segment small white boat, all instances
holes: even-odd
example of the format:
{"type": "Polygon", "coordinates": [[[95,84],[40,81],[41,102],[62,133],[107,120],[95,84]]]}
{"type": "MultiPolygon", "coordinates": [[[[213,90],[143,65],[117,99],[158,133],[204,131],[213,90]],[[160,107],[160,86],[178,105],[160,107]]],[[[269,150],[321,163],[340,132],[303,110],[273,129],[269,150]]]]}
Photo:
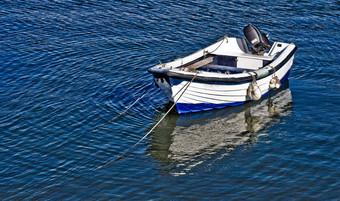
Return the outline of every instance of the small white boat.
{"type": "Polygon", "coordinates": [[[271,90],[280,87],[280,84],[288,78],[293,61],[295,52],[297,48],[295,44],[291,43],[275,42],[271,45],[268,39],[255,25],[249,24],[243,30],[245,38],[224,37],[215,43],[190,55],[165,64],[160,64],[149,69],[149,72],[153,74],[156,86],[160,87],[170,101],[175,103],[179,114],[183,114],[210,110],[214,109],[240,105],[248,101],[258,100],[265,95],[271,90]]]}

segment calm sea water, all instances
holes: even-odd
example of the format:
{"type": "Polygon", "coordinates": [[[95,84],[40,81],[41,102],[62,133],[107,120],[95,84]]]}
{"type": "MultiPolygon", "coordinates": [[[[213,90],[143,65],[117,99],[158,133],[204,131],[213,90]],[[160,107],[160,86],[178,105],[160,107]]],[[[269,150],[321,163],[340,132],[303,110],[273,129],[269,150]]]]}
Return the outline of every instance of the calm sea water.
{"type": "Polygon", "coordinates": [[[158,1],[48,0],[37,1],[1,0],[0,5],[0,187],[0,200],[63,200],[138,200],[195,200],[204,199],[231,200],[340,200],[340,86],[339,65],[340,1],[263,1],[259,2],[235,1],[158,1]],[[208,45],[225,35],[242,37],[242,28],[249,23],[255,23],[262,31],[270,34],[271,41],[293,42],[298,46],[289,82],[260,102],[248,104],[238,107],[184,116],[172,113],[140,144],[121,160],[94,171],[98,167],[120,155],[141,138],[161,117],[167,109],[165,96],[155,86],[124,116],[93,131],[96,126],[104,124],[121,112],[137,98],[153,80],[146,70],[160,61],[165,62],[184,56],[208,45]]]}

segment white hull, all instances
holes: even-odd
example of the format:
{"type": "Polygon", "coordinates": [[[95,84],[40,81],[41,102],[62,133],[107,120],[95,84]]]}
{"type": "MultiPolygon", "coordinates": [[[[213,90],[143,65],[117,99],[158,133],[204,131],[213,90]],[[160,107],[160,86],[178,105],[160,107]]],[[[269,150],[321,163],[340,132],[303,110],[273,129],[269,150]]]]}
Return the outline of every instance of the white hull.
{"type": "MultiPolygon", "coordinates": [[[[247,96],[247,90],[249,85],[248,81],[247,83],[238,84],[218,83],[214,84],[198,82],[193,81],[179,100],[178,99],[181,94],[179,90],[185,86],[189,81],[183,80],[180,84],[171,86],[171,91],[173,95],[178,94],[170,100],[173,102],[194,104],[203,103],[222,104],[227,103],[244,102],[250,100],[247,96]]],[[[269,76],[262,79],[256,81],[259,86],[262,95],[266,94],[270,90],[269,83],[273,76],[269,76]]],[[[292,65],[293,58],[291,58],[289,62],[283,67],[278,71],[275,74],[282,82],[284,77],[289,71],[292,65]]]]}

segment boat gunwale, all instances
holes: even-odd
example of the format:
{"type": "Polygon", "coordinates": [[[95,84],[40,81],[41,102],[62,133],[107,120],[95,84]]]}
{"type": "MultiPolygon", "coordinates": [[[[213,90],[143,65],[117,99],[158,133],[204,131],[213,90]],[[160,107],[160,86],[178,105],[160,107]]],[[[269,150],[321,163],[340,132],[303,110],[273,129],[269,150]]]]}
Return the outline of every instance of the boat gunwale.
{"type": "MultiPolygon", "coordinates": [[[[254,75],[256,79],[260,79],[257,73],[256,72],[265,68],[269,69],[268,70],[268,75],[264,76],[266,77],[269,76],[273,74],[286,64],[293,56],[297,50],[297,46],[292,43],[287,46],[287,48],[292,45],[294,46],[294,47],[286,57],[278,64],[274,66],[271,66],[270,64],[281,58],[283,54],[288,49],[282,51],[280,55],[280,56],[275,59],[269,64],[257,70],[249,72],[250,73],[242,73],[232,74],[233,77],[220,77],[204,76],[200,76],[200,74],[196,75],[195,81],[208,82],[230,82],[235,83],[252,81],[254,75]],[[235,77],[235,75],[243,75],[239,77],[235,77]]],[[[148,70],[148,71],[153,74],[155,78],[166,78],[167,80],[170,78],[186,80],[191,80],[195,74],[196,73],[184,72],[177,72],[173,70],[171,70],[167,68],[163,69],[159,69],[159,68],[154,67],[148,70]]],[[[227,76],[229,75],[224,75],[227,76]]]]}

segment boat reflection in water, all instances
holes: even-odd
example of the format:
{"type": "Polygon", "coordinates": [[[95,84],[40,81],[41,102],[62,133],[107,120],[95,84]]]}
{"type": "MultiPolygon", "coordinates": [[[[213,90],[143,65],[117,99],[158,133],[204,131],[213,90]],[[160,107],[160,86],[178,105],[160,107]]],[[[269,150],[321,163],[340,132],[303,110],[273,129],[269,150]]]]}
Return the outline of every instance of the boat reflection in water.
{"type": "Polygon", "coordinates": [[[288,81],[285,81],[280,89],[270,92],[264,100],[253,102],[241,106],[210,112],[193,114],[184,116],[179,116],[175,114],[168,115],[159,126],[155,129],[148,147],[147,152],[155,159],[160,162],[163,171],[176,175],[186,174],[192,168],[202,163],[210,158],[219,158],[225,156],[237,147],[241,145],[254,143],[260,135],[265,134],[265,130],[282,119],[282,116],[291,115],[292,99],[288,81]]]}

